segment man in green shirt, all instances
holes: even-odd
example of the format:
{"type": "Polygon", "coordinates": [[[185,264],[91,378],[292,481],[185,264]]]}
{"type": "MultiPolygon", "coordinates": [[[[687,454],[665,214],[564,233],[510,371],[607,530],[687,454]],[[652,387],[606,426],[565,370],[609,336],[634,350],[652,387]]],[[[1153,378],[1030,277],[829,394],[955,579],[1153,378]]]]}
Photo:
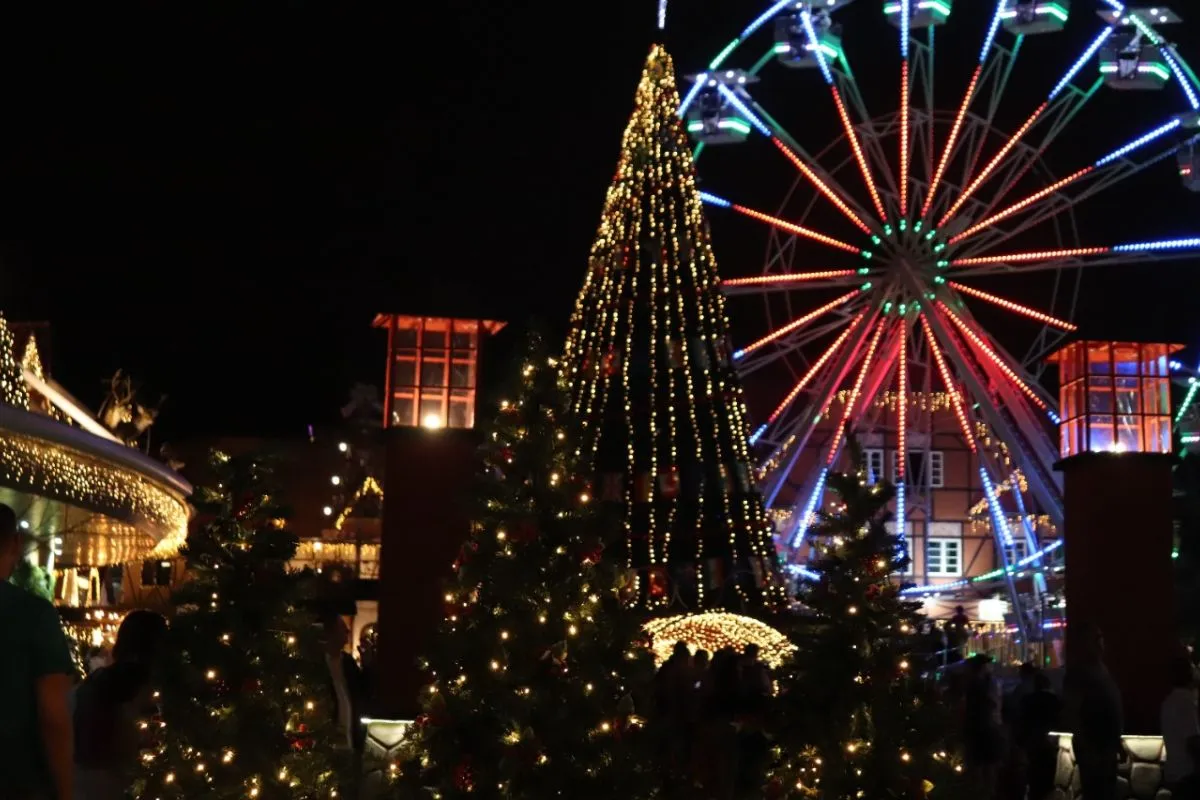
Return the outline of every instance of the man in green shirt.
{"type": "Polygon", "coordinates": [[[9,578],[23,555],[23,541],[13,509],[0,503],[0,794],[7,800],[73,800],[73,733],[68,698],[76,672],[57,613],[51,604],[9,583],[9,578]]]}

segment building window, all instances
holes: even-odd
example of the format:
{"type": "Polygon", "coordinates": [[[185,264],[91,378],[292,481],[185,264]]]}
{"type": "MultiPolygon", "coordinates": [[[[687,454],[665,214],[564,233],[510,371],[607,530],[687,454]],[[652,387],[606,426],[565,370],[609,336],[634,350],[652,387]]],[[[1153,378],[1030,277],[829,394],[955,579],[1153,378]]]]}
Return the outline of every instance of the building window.
{"type": "Polygon", "coordinates": [[[1027,542],[1022,535],[1018,535],[1017,531],[1021,530],[1021,522],[1018,520],[1009,523],[1014,533],[1014,540],[1012,544],[1004,546],[1005,555],[1009,566],[1014,566],[1029,555],[1029,551],[1027,542]]]}
{"type": "Polygon", "coordinates": [[[962,524],[955,522],[928,522],[927,528],[925,573],[929,576],[944,577],[956,577],[962,575],[962,524]]]}
{"type": "MultiPolygon", "coordinates": [[[[944,488],[945,482],[944,451],[910,450],[907,455],[905,481],[906,485],[910,487],[925,487],[933,489],[944,488]],[[925,458],[928,454],[928,464],[925,458]]],[[[898,482],[898,453],[894,450],[891,455],[891,471],[894,484],[898,482]]]]}
{"type": "Polygon", "coordinates": [[[867,481],[869,485],[873,485],[885,478],[884,467],[884,451],[881,449],[864,449],[863,453],[867,476],[867,481]]]}
{"type": "Polygon", "coordinates": [[[171,585],[172,565],[170,561],[147,560],[142,563],[141,582],[142,587],[167,587],[171,585]]]}

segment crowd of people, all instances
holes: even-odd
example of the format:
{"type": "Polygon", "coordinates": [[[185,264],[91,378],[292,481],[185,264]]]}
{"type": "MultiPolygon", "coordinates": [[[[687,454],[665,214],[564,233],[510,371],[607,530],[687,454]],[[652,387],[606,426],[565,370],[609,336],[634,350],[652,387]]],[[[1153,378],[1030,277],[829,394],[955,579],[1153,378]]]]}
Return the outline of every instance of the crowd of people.
{"type": "Polygon", "coordinates": [[[740,653],[732,648],[721,648],[711,655],[703,649],[693,653],[680,641],[654,677],[655,716],[665,767],[663,792],[666,797],[691,797],[698,788],[713,797],[732,797],[741,789],[759,786],[769,750],[764,728],[772,691],[772,680],[768,667],[759,658],[759,647],[750,643],[740,653]]]}

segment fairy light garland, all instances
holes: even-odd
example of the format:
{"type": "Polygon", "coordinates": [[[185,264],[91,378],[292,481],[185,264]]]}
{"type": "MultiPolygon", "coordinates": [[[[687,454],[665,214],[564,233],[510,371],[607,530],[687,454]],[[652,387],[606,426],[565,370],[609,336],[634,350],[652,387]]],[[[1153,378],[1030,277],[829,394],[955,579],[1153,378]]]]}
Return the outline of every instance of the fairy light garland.
{"type": "Polygon", "coordinates": [[[767,624],[746,616],[725,612],[708,612],[697,614],[675,616],[652,620],[643,626],[652,641],[651,649],[659,665],[668,658],[677,642],[685,642],[694,653],[699,648],[711,653],[730,646],[740,652],[747,644],[755,644],[760,648],[759,658],[771,668],[778,668],[796,648],[785,636],[767,624]]]}
{"type": "Polygon", "coordinates": [[[103,462],[59,445],[47,443],[7,431],[0,431],[0,484],[94,510],[119,519],[136,518],[151,523],[162,535],[148,557],[169,557],[175,555],[186,537],[189,514],[185,501],[176,498],[147,479],[129,470],[103,462]]]}
{"type": "Polygon", "coordinates": [[[340,531],[360,501],[369,494],[373,494],[383,500],[384,493],[382,488],[373,476],[368,474],[336,518],[334,524],[334,529],[340,531]]]}
{"type": "Polygon", "coordinates": [[[15,338],[4,316],[0,313],[0,400],[11,406],[26,410],[30,410],[30,400],[22,369],[15,359],[15,338]]]}

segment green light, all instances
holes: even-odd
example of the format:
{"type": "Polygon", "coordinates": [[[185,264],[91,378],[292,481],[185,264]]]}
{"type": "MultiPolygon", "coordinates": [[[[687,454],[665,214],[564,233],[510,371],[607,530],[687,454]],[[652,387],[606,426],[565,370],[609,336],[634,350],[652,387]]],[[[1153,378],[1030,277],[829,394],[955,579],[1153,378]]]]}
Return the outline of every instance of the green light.
{"type": "Polygon", "coordinates": [[[886,236],[892,236],[894,232],[893,227],[889,224],[885,224],[884,231],[886,236]]]}
{"type": "Polygon", "coordinates": [[[862,275],[866,275],[870,273],[870,267],[862,267],[857,270],[858,274],[862,275]]]}
{"type": "Polygon", "coordinates": [[[889,315],[893,306],[893,301],[887,301],[884,306],[884,312],[889,315]]]}
{"type": "Polygon", "coordinates": [[[942,269],[947,268],[951,263],[947,260],[939,260],[936,265],[937,267],[942,269]]]}
{"type": "Polygon", "coordinates": [[[901,219],[899,223],[899,230],[902,232],[907,230],[907,219],[901,219]]]}
{"type": "Polygon", "coordinates": [[[946,249],[946,243],[938,243],[934,248],[934,252],[937,253],[941,252],[946,249]]]}
{"type": "Polygon", "coordinates": [[[861,291],[865,291],[869,290],[872,286],[872,282],[865,282],[860,288],[861,291]]]}
{"type": "Polygon", "coordinates": [[[936,229],[931,229],[926,236],[926,240],[930,240],[934,238],[937,232],[936,229]]]}
{"type": "Polygon", "coordinates": [[[1171,557],[1174,560],[1179,558],[1179,552],[1177,549],[1173,549],[1171,557]]]}
{"type": "Polygon", "coordinates": [[[872,242],[876,245],[880,245],[882,243],[882,239],[876,235],[872,235],[871,238],[872,242]]]}
{"type": "Polygon", "coordinates": [[[873,258],[873,252],[864,250],[861,254],[863,258],[870,260],[869,259],[873,258]]]}
{"type": "Polygon", "coordinates": [[[915,233],[920,233],[923,227],[923,220],[918,220],[915,224],[913,229],[915,233]]]}
{"type": "Polygon", "coordinates": [[[739,37],[728,44],[714,59],[709,66],[710,70],[718,69],[724,61],[741,42],[739,37]]]}
{"type": "MultiPolygon", "coordinates": [[[[727,118],[719,120],[718,128],[723,129],[730,129],[747,136],[751,130],[749,123],[738,118],[727,118]]],[[[702,131],[704,127],[704,121],[697,120],[689,123],[687,128],[689,133],[696,133],[702,131]]]]}
{"type": "Polygon", "coordinates": [[[935,284],[946,284],[946,279],[941,276],[935,276],[934,280],[935,284]]]}
{"type": "Polygon", "coordinates": [[[926,296],[926,298],[930,300],[934,300],[935,298],[935,293],[931,292],[927,292],[925,296],[926,296]]]}
{"type": "Polygon", "coordinates": [[[907,303],[902,303],[899,307],[899,313],[904,316],[907,312],[907,303]]]}

